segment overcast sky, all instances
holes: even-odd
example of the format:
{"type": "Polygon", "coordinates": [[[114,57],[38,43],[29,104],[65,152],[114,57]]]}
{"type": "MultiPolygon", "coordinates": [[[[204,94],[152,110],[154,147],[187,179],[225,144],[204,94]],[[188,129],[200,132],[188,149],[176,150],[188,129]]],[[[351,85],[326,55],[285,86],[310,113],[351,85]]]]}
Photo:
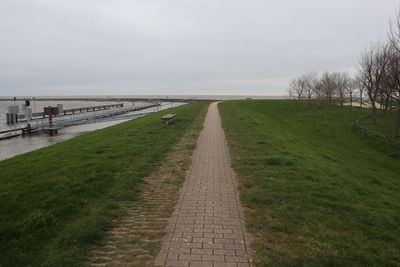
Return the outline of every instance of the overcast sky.
{"type": "Polygon", "coordinates": [[[227,94],[232,95],[285,95],[289,79],[307,71],[342,70],[354,70],[357,66],[359,55],[372,41],[385,40],[388,27],[388,22],[395,14],[400,2],[392,0],[190,0],[0,0],[0,96],[27,95],[110,95],[114,94],[131,95],[227,94]]]}

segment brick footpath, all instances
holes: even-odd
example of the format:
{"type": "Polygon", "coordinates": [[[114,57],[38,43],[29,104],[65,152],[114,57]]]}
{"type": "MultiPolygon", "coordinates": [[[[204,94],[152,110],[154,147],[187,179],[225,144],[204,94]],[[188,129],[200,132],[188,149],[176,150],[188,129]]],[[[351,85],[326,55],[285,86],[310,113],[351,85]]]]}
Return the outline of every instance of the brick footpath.
{"type": "Polygon", "coordinates": [[[181,192],[180,198],[172,216],[168,221],[167,234],[163,242],[161,250],[155,261],[155,266],[211,266],[215,267],[230,266],[240,267],[251,266],[251,250],[250,246],[251,236],[247,233],[243,220],[243,213],[239,201],[235,176],[230,166],[230,160],[218,110],[217,103],[211,103],[205,119],[204,128],[200,135],[192,160],[192,164],[181,192]]]}

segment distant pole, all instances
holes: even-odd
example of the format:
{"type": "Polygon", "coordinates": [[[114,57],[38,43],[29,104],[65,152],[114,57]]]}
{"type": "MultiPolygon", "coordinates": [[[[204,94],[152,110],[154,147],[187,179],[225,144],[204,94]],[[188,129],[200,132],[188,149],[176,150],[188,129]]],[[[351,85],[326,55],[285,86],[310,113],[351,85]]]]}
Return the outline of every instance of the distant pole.
{"type": "Polygon", "coordinates": [[[48,108],[49,115],[48,113],[49,128],[53,127],[52,126],[52,108],[50,105],[48,108]]]}

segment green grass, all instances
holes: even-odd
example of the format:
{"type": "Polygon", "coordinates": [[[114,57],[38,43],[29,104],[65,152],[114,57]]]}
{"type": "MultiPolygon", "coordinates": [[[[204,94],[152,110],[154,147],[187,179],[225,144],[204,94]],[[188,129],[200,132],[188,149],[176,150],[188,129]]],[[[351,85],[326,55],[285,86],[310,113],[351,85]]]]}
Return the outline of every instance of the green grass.
{"type": "MultiPolygon", "coordinates": [[[[396,111],[387,111],[387,114],[384,114],[383,111],[379,110],[376,124],[373,124],[370,118],[365,118],[361,120],[361,124],[369,130],[375,133],[386,136],[392,136],[393,130],[394,125],[396,117],[396,111]]],[[[395,140],[396,139],[400,140],[400,138],[396,136],[395,140]]]]}
{"type": "Polygon", "coordinates": [[[138,199],[138,192],[142,179],[150,174],[170,149],[191,126],[193,121],[201,112],[205,112],[206,103],[198,103],[175,108],[173,112],[178,115],[172,124],[166,125],[162,123],[160,117],[171,111],[165,111],[90,133],[35,151],[0,162],[0,266],[76,266],[84,264],[86,251],[90,245],[100,241],[104,237],[104,233],[111,225],[112,219],[121,214],[118,203],[123,200],[134,201],[138,199]]]}
{"type": "Polygon", "coordinates": [[[351,130],[348,124],[370,110],[336,106],[332,106],[332,116],[327,125],[321,125],[320,131],[316,131],[316,118],[308,108],[300,107],[293,101],[227,101],[219,105],[232,156],[232,163],[240,179],[241,200],[247,208],[246,217],[249,228],[256,238],[254,245],[258,262],[262,266],[399,266],[400,260],[400,159],[391,151],[370,140],[358,132],[351,130]]]}

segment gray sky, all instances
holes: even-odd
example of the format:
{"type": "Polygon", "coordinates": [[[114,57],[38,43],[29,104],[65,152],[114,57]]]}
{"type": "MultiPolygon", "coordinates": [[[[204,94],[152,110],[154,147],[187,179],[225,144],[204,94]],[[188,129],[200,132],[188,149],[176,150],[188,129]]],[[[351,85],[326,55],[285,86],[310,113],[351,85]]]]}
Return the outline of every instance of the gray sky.
{"type": "Polygon", "coordinates": [[[360,53],[373,41],[384,40],[388,29],[388,22],[395,14],[400,2],[393,0],[191,0],[0,0],[0,96],[25,95],[110,95],[114,94],[131,95],[211,94],[250,95],[284,95],[290,78],[306,71],[351,70],[356,68],[360,53]]]}

